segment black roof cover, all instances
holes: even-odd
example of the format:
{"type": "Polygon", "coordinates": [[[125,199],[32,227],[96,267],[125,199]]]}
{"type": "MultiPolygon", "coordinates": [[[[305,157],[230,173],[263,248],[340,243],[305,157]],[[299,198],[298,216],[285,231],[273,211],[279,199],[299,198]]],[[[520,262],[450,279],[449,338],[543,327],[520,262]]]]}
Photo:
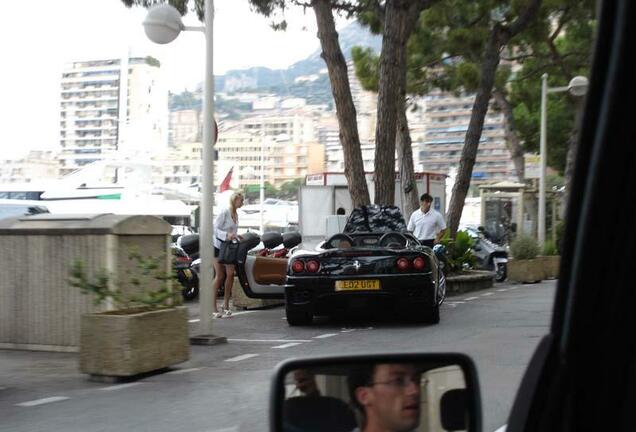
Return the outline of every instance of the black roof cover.
{"type": "Polygon", "coordinates": [[[353,210],[346,223],[343,233],[369,232],[406,232],[406,223],[398,207],[393,206],[368,205],[353,210]]]}

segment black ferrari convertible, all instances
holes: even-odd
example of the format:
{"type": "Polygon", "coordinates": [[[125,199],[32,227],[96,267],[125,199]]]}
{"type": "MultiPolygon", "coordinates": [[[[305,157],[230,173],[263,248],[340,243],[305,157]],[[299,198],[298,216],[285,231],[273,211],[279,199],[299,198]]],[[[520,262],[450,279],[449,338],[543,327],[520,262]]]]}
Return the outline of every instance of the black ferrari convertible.
{"type": "MultiPolygon", "coordinates": [[[[290,325],[310,325],[316,315],[330,315],[340,312],[347,313],[376,310],[385,315],[389,314],[419,323],[438,323],[440,319],[439,308],[445,297],[445,279],[434,253],[429,247],[421,245],[406,229],[405,221],[397,207],[371,205],[353,210],[343,231],[322,242],[314,251],[296,250],[288,257],[277,258],[263,254],[254,256],[243,254],[238,263],[238,276],[245,292],[249,297],[278,298],[283,287],[287,320],[290,325]]],[[[288,240],[286,246],[292,246],[300,242],[299,237],[284,239],[280,237],[280,241],[288,240]]]]}

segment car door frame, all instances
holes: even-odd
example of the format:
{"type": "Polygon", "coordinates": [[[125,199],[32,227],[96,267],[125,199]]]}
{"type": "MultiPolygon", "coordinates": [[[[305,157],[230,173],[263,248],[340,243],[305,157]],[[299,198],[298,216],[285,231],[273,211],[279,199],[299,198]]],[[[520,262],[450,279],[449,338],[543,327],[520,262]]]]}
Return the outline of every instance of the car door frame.
{"type": "Polygon", "coordinates": [[[636,295],[630,273],[631,264],[636,258],[634,250],[633,217],[636,212],[636,200],[629,199],[636,187],[636,124],[633,120],[633,106],[636,99],[636,69],[632,58],[636,48],[636,3],[629,0],[603,1],[597,12],[597,35],[586,106],[582,125],[568,210],[560,272],[550,332],[539,344],[522,380],[508,421],[507,432],[531,431],[628,430],[634,428],[631,412],[636,404],[636,339],[633,334],[636,324],[636,316],[633,312],[636,295]]]}

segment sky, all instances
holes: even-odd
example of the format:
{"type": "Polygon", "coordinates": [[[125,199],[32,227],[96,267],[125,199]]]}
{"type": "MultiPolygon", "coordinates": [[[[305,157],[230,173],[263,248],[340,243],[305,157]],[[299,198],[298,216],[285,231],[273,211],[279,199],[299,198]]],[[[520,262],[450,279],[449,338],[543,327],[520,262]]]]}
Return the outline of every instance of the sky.
{"type": "MultiPolygon", "coordinates": [[[[59,99],[61,74],[65,63],[81,59],[119,57],[128,50],[134,55],[151,55],[159,59],[169,88],[173,92],[192,88],[202,81],[205,64],[205,43],[203,34],[198,32],[184,32],[171,44],[157,45],[148,40],[141,24],[147,12],[141,8],[126,8],[120,0],[28,0],[17,2],[4,2],[0,39],[2,43],[2,66],[0,70],[0,160],[24,155],[29,149],[56,148],[59,136],[59,99]]],[[[251,11],[247,0],[215,0],[214,43],[214,74],[222,74],[229,70],[260,66],[284,68],[308,56],[319,47],[313,10],[290,9],[286,14],[289,25],[287,32],[276,32],[270,28],[268,19],[251,11]]],[[[202,25],[193,13],[182,18],[186,26],[202,25]]],[[[341,18],[336,22],[339,29],[347,23],[341,18]]]]}

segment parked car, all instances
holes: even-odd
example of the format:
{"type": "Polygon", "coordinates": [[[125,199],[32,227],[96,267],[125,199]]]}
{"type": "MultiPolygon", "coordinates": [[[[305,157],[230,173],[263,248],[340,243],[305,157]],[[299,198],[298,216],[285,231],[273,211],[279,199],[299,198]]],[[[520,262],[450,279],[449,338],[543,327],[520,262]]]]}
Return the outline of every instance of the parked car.
{"type": "Polygon", "coordinates": [[[412,321],[424,323],[438,323],[440,319],[439,308],[445,297],[445,285],[443,276],[438,267],[438,262],[431,248],[424,246],[406,230],[406,224],[398,207],[370,205],[354,210],[348,218],[344,231],[333,236],[318,246],[315,251],[297,250],[288,260],[257,256],[253,264],[238,264],[240,277],[245,274],[244,286],[247,296],[261,298],[285,297],[287,322],[291,325],[310,325],[316,315],[330,315],[339,311],[367,311],[373,308],[378,308],[385,313],[396,312],[402,317],[412,321]],[[259,258],[267,260],[260,263],[259,258]]]}

